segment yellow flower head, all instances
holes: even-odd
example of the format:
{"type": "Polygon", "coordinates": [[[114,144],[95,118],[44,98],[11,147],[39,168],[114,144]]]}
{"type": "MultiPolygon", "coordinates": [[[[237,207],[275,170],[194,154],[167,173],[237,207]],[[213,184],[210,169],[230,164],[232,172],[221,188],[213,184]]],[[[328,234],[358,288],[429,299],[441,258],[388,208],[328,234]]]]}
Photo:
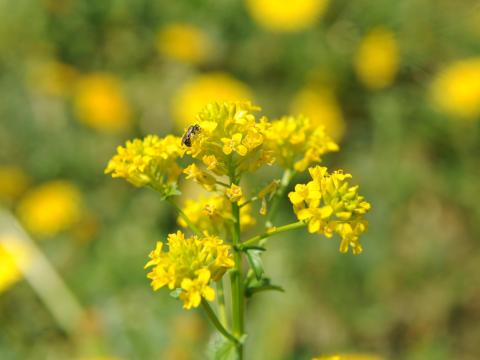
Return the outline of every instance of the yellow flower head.
{"type": "Polygon", "coordinates": [[[204,107],[197,116],[195,122],[201,130],[191,140],[191,145],[187,151],[192,157],[203,161],[205,165],[217,175],[227,175],[233,178],[246,171],[253,171],[265,164],[271,164],[274,160],[270,151],[264,145],[266,124],[265,119],[258,123],[253,112],[260,109],[247,102],[231,102],[227,103],[211,103],[204,107]]]}
{"type": "Polygon", "coordinates": [[[117,149],[117,153],[108,163],[105,173],[112,173],[112,177],[116,178],[119,177],[124,178],[129,182],[138,187],[143,186],[149,186],[160,191],[165,195],[171,190],[181,172],[181,168],[177,165],[176,160],[183,155],[184,151],[181,146],[181,139],[171,135],[161,138],[155,135],[149,135],[142,140],[135,139],[126,143],[125,147],[119,146],[117,149]]]}
{"type": "Polygon", "coordinates": [[[271,122],[271,125],[266,132],[266,136],[268,140],[268,146],[272,149],[273,155],[280,166],[287,169],[294,169],[298,171],[304,171],[310,164],[320,162],[323,154],[334,151],[338,151],[339,147],[326,133],[323,126],[313,126],[309,118],[302,116],[293,117],[289,116],[271,122]]]}
{"type": "Polygon", "coordinates": [[[150,260],[144,268],[154,266],[147,276],[151,281],[152,287],[155,291],[165,286],[172,290],[181,289],[180,298],[184,303],[184,308],[188,309],[199,306],[202,298],[212,302],[215,297],[214,289],[210,287],[211,281],[219,281],[226,270],[233,267],[234,263],[229,245],[224,244],[220,238],[206,234],[201,238],[194,236],[187,238],[179,231],[175,234],[168,234],[168,251],[163,251],[163,242],[158,242],[156,248],[149,254],[150,260]]]}
{"type": "Polygon", "coordinates": [[[242,188],[239,186],[235,184],[233,184],[228,188],[226,189],[225,194],[226,196],[231,202],[236,203],[240,201],[243,197],[243,195],[242,188]]]}
{"type": "Polygon", "coordinates": [[[464,119],[474,119],[479,117],[480,113],[480,57],[458,61],[450,65],[437,76],[434,81],[432,87],[432,95],[433,101],[439,110],[453,117],[464,119]]]}
{"type": "Polygon", "coordinates": [[[289,192],[289,198],[293,206],[298,219],[307,222],[309,232],[323,234],[327,237],[331,237],[335,231],[341,238],[340,251],[344,253],[351,247],[354,254],[359,254],[362,250],[358,237],[366,230],[368,223],[364,218],[371,206],[364,198],[358,194],[358,186],[350,186],[347,181],[352,176],[339,171],[330,174],[326,167],[317,166],[308,169],[313,180],[305,184],[297,184],[294,192],[289,192]]]}
{"type": "Polygon", "coordinates": [[[312,127],[324,126],[326,131],[334,140],[339,141],[343,138],[346,126],[340,106],[334,94],[330,89],[324,88],[314,88],[306,87],[298,92],[293,99],[290,108],[292,114],[302,114],[311,119],[312,127]]]}
{"type": "Polygon", "coordinates": [[[4,200],[9,201],[13,200],[19,197],[26,189],[30,181],[30,180],[26,173],[20,168],[16,166],[0,166],[0,201],[4,200]]]}
{"type": "Polygon", "coordinates": [[[23,246],[18,240],[7,237],[2,237],[0,240],[0,294],[22,278],[22,267],[26,267],[31,260],[31,255],[25,246],[23,246]]]}
{"type": "Polygon", "coordinates": [[[261,26],[268,30],[275,32],[291,32],[303,30],[313,25],[317,19],[321,17],[325,11],[329,2],[328,0],[297,0],[293,1],[289,0],[246,0],[246,5],[248,10],[255,21],[261,26]]]}
{"type": "Polygon", "coordinates": [[[94,129],[107,132],[119,132],[127,130],[131,124],[131,111],[122,91],[119,81],[112,75],[105,73],[95,73],[83,77],[78,80],[73,99],[75,113],[79,121],[94,129]]]}
{"type": "Polygon", "coordinates": [[[83,213],[82,198],[80,191],[74,184],[66,181],[57,180],[46,183],[30,190],[21,200],[18,207],[18,216],[28,230],[34,234],[40,236],[52,236],[61,231],[66,230],[79,221],[83,213]]]}
{"type": "Polygon", "coordinates": [[[203,62],[208,58],[210,52],[211,46],[209,39],[205,33],[199,28],[193,25],[185,23],[172,23],[161,28],[158,34],[157,41],[157,48],[161,54],[176,60],[188,63],[197,64],[203,62]]]}
{"type": "MultiPolygon", "coordinates": [[[[201,197],[196,200],[189,199],[185,201],[183,211],[194,225],[202,231],[218,234],[225,233],[231,228],[231,223],[233,220],[231,203],[222,195],[214,195],[207,197],[201,197]]],[[[244,204],[240,210],[240,223],[242,230],[255,225],[255,218],[251,216],[251,204],[244,204]]],[[[189,227],[182,217],[178,217],[178,222],[183,228],[189,227]]],[[[240,202],[244,201],[241,198],[240,202]]]]}
{"type": "Polygon", "coordinates": [[[180,89],[173,99],[172,110],[175,119],[180,128],[191,125],[197,114],[203,108],[209,103],[216,101],[222,102],[227,101],[244,101],[252,98],[252,94],[249,88],[245,84],[226,73],[217,72],[207,73],[195,76],[180,89]]]}
{"type": "Polygon", "coordinates": [[[388,87],[393,82],[399,66],[399,53],[397,41],[394,33],[387,29],[382,27],[371,29],[362,40],[355,55],[354,64],[357,75],[361,82],[368,88],[376,90],[388,87]]]}

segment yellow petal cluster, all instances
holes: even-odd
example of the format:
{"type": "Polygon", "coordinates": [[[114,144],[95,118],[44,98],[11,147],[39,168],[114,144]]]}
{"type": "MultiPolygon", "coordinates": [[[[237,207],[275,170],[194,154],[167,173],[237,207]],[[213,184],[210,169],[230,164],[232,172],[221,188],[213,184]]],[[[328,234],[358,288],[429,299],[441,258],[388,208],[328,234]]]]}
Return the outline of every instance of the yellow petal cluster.
{"type": "Polygon", "coordinates": [[[439,110],[453,117],[462,119],[471,120],[479,117],[480,113],[480,57],[462,60],[455,62],[438,74],[432,85],[433,102],[439,110]]]}
{"type": "Polygon", "coordinates": [[[307,169],[309,165],[320,162],[324,154],[333,151],[338,151],[339,147],[326,133],[323,126],[313,126],[309,118],[302,116],[287,116],[280,119],[272,121],[270,126],[266,129],[266,136],[268,140],[268,146],[272,151],[278,164],[285,169],[294,169],[297,171],[303,171],[307,169]]]}
{"type": "Polygon", "coordinates": [[[293,1],[289,0],[246,0],[247,8],[255,21],[261,26],[268,30],[275,32],[291,32],[303,30],[313,25],[318,18],[324,13],[330,0],[297,0],[293,1]]]}
{"type": "Polygon", "coordinates": [[[265,164],[271,164],[274,160],[271,151],[264,146],[265,136],[265,130],[268,126],[266,120],[257,121],[253,112],[260,109],[247,102],[230,102],[226,103],[210,103],[200,111],[194,123],[200,126],[200,131],[191,138],[191,146],[187,151],[193,158],[201,160],[210,171],[217,175],[228,175],[232,180],[245,171],[253,171],[265,164]]]}
{"type": "Polygon", "coordinates": [[[119,146],[117,152],[109,162],[104,173],[111,173],[113,178],[124,178],[129,182],[138,187],[143,186],[149,186],[163,193],[165,193],[176,181],[182,170],[175,161],[183,155],[184,151],[181,146],[181,139],[171,135],[161,138],[155,135],[148,135],[143,140],[135,139],[132,141],[127,141],[125,147],[119,146]]]}
{"type": "Polygon", "coordinates": [[[201,238],[194,236],[186,238],[180,230],[175,233],[169,234],[167,241],[168,251],[163,251],[163,242],[157,242],[156,248],[149,254],[150,260],[144,267],[154,267],[147,275],[154,291],[166,286],[170,289],[180,289],[180,298],[184,303],[183,307],[187,309],[200,306],[202,298],[212,302],[215,297],[215,291],[210,285],[212,281],[219,281],[226,270],[233,267],[234,263],[231,253],[231,246],[224,244],[219,237],[206,234],[201,238]]]}
{"type": "Polygon", "coordinates": [[[131,124],[131,109],[123,93],[120,82],[116,77],[111,74],[105,73],[94,73],[81,77],[77,82],[73,97],[74,111],[79,121],[96,130],[108,132],[121,132],[129,129],[131,124]]]}
{"type": "MultiPolygon", "coordinates": [[[[231,223],[233,219],[231,210],[232,208],[230,201],[223,195],[214,195],[207,197],[201,197],[197,200],[187,199],[182,209],[193,224],[202,231],[218,234],[225,233],[231,228],[231,223]]],[[[242,230],[251,227],[256,223],[255,218],[251,216],[251,204],[246,204],[240,207],[240,223],[242,230]]],[[[178,217],[178,222],[183,228],[189,227],[182,217],[178,217]]]]}
{"type": "Polygon", "coordinates": [[[399,52],[397,40],[395,34],[390,30],[383,27],[378,27],[369,31],[361,41],[354,58],[354,64],[357,75],[361,82],[368,88],[375,90],[387,87],[393,82],[399,67],[399,52]]]}
{"type": "Polygon", "coordinates": [[[157,39],[157,48],[161,54],[173,59],[184,62],[193,64],[197,64],[202,62],[208,58],[211,45],[209,39],[201,29],[193,25],[186,23],[172,23],[166,25],[160,29],[157,39]]]}
{"type": "Polygon", "coordinates": [[[364,218],[371,206],[364,198],[358,194],[358,186],[350,186],[347,181],[352,175],[337,171],[330,174],[326,167],[317,166],[308,169],[313,180],[305,184],[297,184],[294,191],[289,193],[289,198],[293,206],[298,219],[307,222],[309,232],[323,234],[327,237],[331,237],[336,232],[341,238],[340,251],[344,254],[351,247],[354,254],[359,254],[362,250],[359,240],[359,236],[366,231],[368,223],[364,218]]]}
{"type": "Polygon", "coordinates": [[[193,77],[182,86],[174,96],[172,103],[172,112],[175,119],[180,128],[191,125],[192,121],[196,116],[199,111],[209,103],[216,101],[220,102],[229,101],[244,101],[252,98],[252,92],[248,86],[228,73],[220,72],[210,72],[197,75],[193,77]]]}
{"type": "Polygon", "coordinates": [[[40,236],[52,236],[61,231],[66,230],[79,221],[83,214],[82,197],[79,189],[73,184],[69,182],[60,180],[56,180],[41,185],[27,192],[20,202],[17,210],[19,218],[27,229],[34,234],[40,236]]]}

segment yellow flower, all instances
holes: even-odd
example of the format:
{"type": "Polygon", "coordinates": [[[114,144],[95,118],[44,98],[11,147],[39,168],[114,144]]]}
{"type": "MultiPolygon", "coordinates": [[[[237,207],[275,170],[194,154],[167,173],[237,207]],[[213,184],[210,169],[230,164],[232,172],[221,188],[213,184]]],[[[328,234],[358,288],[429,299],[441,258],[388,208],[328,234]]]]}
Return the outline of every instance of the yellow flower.
{"type": "Polygon", "coordinates": [[[213,301],[215,298],[215,292],[212,287],[208,286],[210,279],[210,273],[208,269],[200,269],[197,273],[197,278],[193,280],[189,278],[185,278],[182,280],[181,287],[183,290],[179,297],[184,303],[183,307],[186,309],[190,309],[193,307],[197,307],[200,305],[202,297],[209,301],[213,301]]]}
{"type": "Polygon", "coordinates": [[[454,62],[437,75],[432,85],[432,95],[433,101],[439,110],[453,117],[465,119],[474,119],[479,117],[480,113],[480,57],[454,62]]]}
{"type": "Polygon", "coordinates": [[[261,26],[268,30],[275,32],[291,32],[303,30],[313,25],[324,13],[329,2],[328,0],[298,0],[294,1],[286,0],[246,0],[246,5],[248,10],[255,21],[261,26]]]}
{"type": "Polygon", "coordinates": [[[175,185],[177,179],[181,172],[181,168],[177,165],[176,160],[183,155],[184,151],[180,143],[181,139],[171,135],[161,138],[155,135],[149,135],[142,140],[136,138],[132,141],[127,141],[125,147],[119,146],[117,149],[117,153],[108,163],[105,173],[112,173],[112,177],[117,178],[124,178],[129,182],[138,187],[143,186],[150,186],[166,195],[175,185]]]}
{"type": "Polygon", "coordinates": [[[235,180],[243,172],[257,170],[260,166],[273,163],[272,151],[263,146],[265,137],[266,119],[257,122],[253,112],[260,109],[247,102],[211,103],[201,110],[194,121],[200,130],[191,140],[191,147],[186,148],[188,153],[194,158],[200,159],[210,167],[215,175],[225,175],[235,180]]]}
{"type": "Polygon", "coordinates": [[[69,65],[54,61],[49,61],[47,62],[33,64],[28,75],[31,86],[48,95],[61,97],[70,95],[77,79],[79,75],[78,71],[73,67],[69,65]]]}
{"type": "Polygon", "coordinates": [[[324,126],[326,131],[334,140],[339,141],[343,138],[346,126],[341,109],[333,92],[327,88],[316,88],[306,87],[298,92],[293,99],[290,108],[291,113],[296,114],[302,114],[311,119],[312,125],[313,127],[320,126],[324,126]]]}
{"type": "Polygon", "coordinates": [[[6,290],[22,278],[22,268],[28,265],[31,260],[31,255],[25,246],[22,246],[21,242],[14,238],[7,237],[0,238],[0,293],[6,290]]]}
{"type": "Polygon", "coordinates": [[[72,183],[65,181],[58,180],[46,183],[30,190],[21,200],[18,207],[18,215],[20,219],[29,231],[38,236],[52,236],[61,231],[71,228],[82,216],[82,197],[78,188],[72,183]]]}
{"type": "Polygon", "coordinates": [[[399,67],[399,53],[398,46],[395,34],[391,31],[383,27],[377,27],[368,32],[361,42],[354,57],[354,64],[357,75],[361,82],[368,88],[376,90],[388,87],[393,82],[399,67]]]}
{"type": "Polygon", "coordinates": [[[219,281],[226,270],[233,267],[234,263],[229,245],[223,244],[222,240],[216,236],[206,234],[201,238],[193,236],[187,239],[181,231],[177,231],[177,234],[168,234],[168,251],[163,251],[163,244],[158,242],[156,248],[149,254],[150,260],[144,268],[154,266],[147,276],[151,281],[152,289],[157,290],[165,286],[180,290],[180,298],[184,303],[184,308],[198,307],[202,298],[212,302],[215,297],[215,291],[208,285],[213,281],[219,281]]]}
{"type": "Polygon", "coordinates": [[[358,186],[349,186],[347,181],[352,176],[339,171],[330,174],[326,167],[317,166],[308,169],[313,180],[308,183],[296,185],[294,192],[288,193],[298,219],[308,223],[308,230],[312,233],[320,233],[330,238],[335,231],[341,238],[340,250],[343,254],[351,247],[354,254],[362,253],[362,248],[359,242],[359,236],[366,231],[368,223],[364,218],[371,206],[364,198],[358,194],[358,186]]]}
{"type": "Polygon", "coordinates": [[[309,118],[302,116],[295,117],[289,116],[271,122],[271,126],[265,131],[268,146],[272,151],[273,155],[280,166],[286,169],[294,169],[298,171],[303,171],[312,163],[321,162],[323,154],[334,151],[338,151],[338,146],[325,132],[323,126],[313,126],[309,118]]]}
{"type": "Polygon", "coordinates": [[[20,168],[16,166],[0,166],[0,200],[12,201],[20,196],[26,189],[30,181],[30,180],[26,173],[20,168]]]}
{"type": "Polygon", "coordinates": [[[177,60],[188,63],[197,64],[206,60],[209,56],[212,47],[208,37],[201,29],[193,25],[185,23],[172,23],[161,28],[158,34],[157,41],[157,48],[160,53],[175,60],[177,60]]]}
{"type": "Polygon", "coordinates": [[[121,132],[129,129],[131,124],[131,112],[130,107],[122,91],[120,83],[114,76],[106,73],[94,73],[80,78],[76,87],[73,100],[74,108],[75,113],[79,121],[92,128],[97,130],[109,132],[121,132]]]}
{"type": "Polygon", "coordinates": [[[213,72],[195,76],[181,88],[175,96],[172,103],[172,112],[176,121],[180,128],[192,125],[192,121],[201,110],[209,103],[216,101],[222,102],[227,101],[243,101],[252,99],[252,94],[249,88],[243,83],[226,73],[220,72],[213,72]]]}
{"type": "MultiPolygon", "coordinates": [[[[222,233],[227,233],[231,227],[231,222],[233,218],[231,210],[231,202],[222,195],[215,195],[208,197],[201,197],[197,200],[187,199],[182,209],[183,211],[194,225],[202,231],[206,231],[209,233],[214,233],[218,234],[222,233]]],[[[240,210],[240,223],[242,230],[243,230],[255,224],[255,218],[251,216],[251,204],[244,204],[240,210]]],[[[180,216],[177,221],[182,227],[187,228],[188,226],[180,216]]],[[[239,201],[242,202],[243,198],[239,201]]]]}
{"type": "Polygon", "coordinates": [[[206,190],[211,191],[215,190],[216,186],[216,180],[213,176],[206,172],[201,170],[197,165],[193,163],[182,171],[187,175],[185,179],[191,179],[195,182],[203,186],[206,190]]]}
{"type": "Polygon", "coordinates": [[[243,197],[243,195],[242,188],[239,186],[235,184],[232,184],[229,189],[228,187],[225,192],[226,197],[232,202],[235,203],[239,202],[243,197]]]}

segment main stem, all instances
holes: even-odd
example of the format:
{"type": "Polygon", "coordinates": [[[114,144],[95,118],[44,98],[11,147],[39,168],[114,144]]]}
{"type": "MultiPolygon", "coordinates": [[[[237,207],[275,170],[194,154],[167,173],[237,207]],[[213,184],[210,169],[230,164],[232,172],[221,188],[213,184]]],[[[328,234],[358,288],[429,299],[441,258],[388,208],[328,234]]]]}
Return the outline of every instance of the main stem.
{"type": "MultiPolygon", "coordinates": [[[[242,281],[242,263],[241,252],[235,249],[234,254],[235,269],[231,272],[232,294],[233,329],[234,335],[238,338],[242,337],[244,333],[244,293],[242,281]]],[[[232,203],[232,213],[234,221],[232,241],[234,248],[240,245],[240,209],[237,203],[232,203]]],[[[242,342],[238,342],[236,347],[239,360],[243,359],[243,346],[242,342]]]]}

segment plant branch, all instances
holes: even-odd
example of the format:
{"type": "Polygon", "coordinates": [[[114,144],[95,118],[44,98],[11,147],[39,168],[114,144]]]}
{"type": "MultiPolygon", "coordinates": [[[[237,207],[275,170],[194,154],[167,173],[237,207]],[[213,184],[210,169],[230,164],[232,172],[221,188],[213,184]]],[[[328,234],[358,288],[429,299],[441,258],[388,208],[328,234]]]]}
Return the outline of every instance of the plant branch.
{"type": "Polygon", "coordinates": [[[303,221],[299,221],[294,223],[289,224],[278,227],[274,227],[270,229],[263,233],[249,239],[241,243],[238,248],[242,250],[250,246],[255,245],[263,239],[268,238],[274,235],[306,226],[307,225],[303,221]]]}
{"type": "Polygon", "coordinates": [[[219,332],[226,338],[235,344],[235,346],[239,346],[240,343],[238,339],[227,330],[226,329],[221,323],[213,310],[206,300],[202,300],[202,306],[209,318],[212,323],[219,332]]]}

